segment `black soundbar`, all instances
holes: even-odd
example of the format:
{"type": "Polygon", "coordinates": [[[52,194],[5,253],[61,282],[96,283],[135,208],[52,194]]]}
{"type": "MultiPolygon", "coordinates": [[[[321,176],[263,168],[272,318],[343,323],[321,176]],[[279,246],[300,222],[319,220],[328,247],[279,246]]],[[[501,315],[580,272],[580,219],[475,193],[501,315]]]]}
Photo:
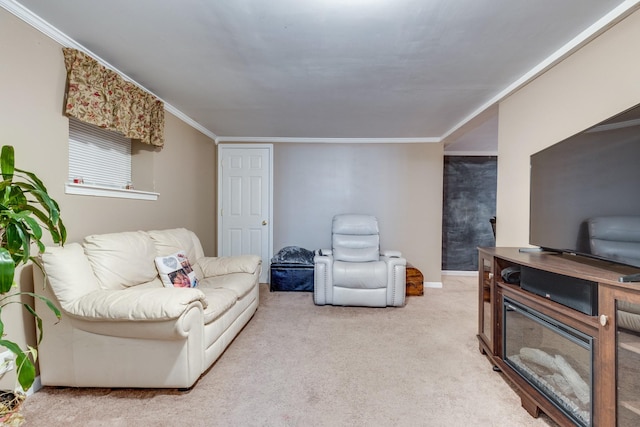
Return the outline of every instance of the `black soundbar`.
{"type": "Polygon", "coordinates": [[[598,314],[598,286],[596,282],[541,270],[526,266],[522,266],[520,274],[520,284],[521,288],[588,315],[594,316],[598,314]]]}

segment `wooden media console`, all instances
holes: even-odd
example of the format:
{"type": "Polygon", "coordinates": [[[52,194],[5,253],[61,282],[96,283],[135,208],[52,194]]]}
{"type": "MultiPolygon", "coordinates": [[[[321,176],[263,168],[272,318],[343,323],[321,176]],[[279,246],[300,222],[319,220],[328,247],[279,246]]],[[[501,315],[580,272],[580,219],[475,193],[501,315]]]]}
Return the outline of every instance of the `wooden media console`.
{"type": "Polygon", "coordinates": [[[637,273],[638,269],[578,256],[546,252],[522,252],[517,248],[479,248],[478,335],[480,350],[510,382],[521,399],[522,406],[534,417],[542,411],[561,426],[640,426],[640,283],[620,283],[620,276],[637,273]],[[533,277],[542,282],[520,286],[517,274],[503,278],[503,272],[519,270],[541,272],[533,277]],[[582,295],[579,291],[582,285],[589,287],[582,295]]]}

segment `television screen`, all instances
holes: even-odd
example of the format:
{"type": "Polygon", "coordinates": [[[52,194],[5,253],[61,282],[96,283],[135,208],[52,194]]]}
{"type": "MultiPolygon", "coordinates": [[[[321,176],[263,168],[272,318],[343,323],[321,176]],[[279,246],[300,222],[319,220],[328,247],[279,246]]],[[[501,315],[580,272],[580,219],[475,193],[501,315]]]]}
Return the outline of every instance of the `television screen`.
{"type": "Polygon", "coordinates": [[[531,156],[530,227],[530,244],[546,249],[581,254],[640,267],[640,105],[617,116],[558,143],[531,156]]]}

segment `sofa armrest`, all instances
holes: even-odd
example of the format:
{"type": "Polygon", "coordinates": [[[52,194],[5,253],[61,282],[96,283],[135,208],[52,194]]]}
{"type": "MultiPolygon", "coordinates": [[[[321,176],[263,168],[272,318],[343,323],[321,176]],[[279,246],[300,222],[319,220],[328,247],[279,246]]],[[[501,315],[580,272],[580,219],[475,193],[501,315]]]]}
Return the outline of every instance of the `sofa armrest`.
{"type": "Polygon", "coordinates": [[[205,278],[208,277],[218,276],[235,273],[247,273],[251,274],[255,273],[261,264],[261,258],[256,255],[242,255],[238,256],[218,257],[206,257],[200,258],[197,262],[201,269],[205,278]]]}
{"type": "Polygon", "coordinates": [[[62,308],[74,317],[92,321],[162,321],[176,319],[182,315],[190,304],[199,303],[204,309],[207,305],[205,295],[200,290],[192,288],[136,288],[121,290],[96,290],[81,297],[69,304],[65,304],[62,308]]]}

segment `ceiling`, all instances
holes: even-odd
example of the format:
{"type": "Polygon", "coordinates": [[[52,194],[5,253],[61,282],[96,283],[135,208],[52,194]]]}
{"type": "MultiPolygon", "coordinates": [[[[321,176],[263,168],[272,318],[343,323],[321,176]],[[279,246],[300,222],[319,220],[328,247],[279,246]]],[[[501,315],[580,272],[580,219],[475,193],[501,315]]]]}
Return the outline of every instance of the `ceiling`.
{"type": "Polygon", "coordinates": [[[0,5],[18,15],[38,18],[98,59],[149,90],[217,141],[249,140],[258,141],[354,141],[429,142],[445,140],[449,151],[495,151],[497,147],[497,102],[638,7],[639,0],[236,0],[185,0],[177,1],[135,0],[88,1],[84,0],[0,0],[0,5]]]}

